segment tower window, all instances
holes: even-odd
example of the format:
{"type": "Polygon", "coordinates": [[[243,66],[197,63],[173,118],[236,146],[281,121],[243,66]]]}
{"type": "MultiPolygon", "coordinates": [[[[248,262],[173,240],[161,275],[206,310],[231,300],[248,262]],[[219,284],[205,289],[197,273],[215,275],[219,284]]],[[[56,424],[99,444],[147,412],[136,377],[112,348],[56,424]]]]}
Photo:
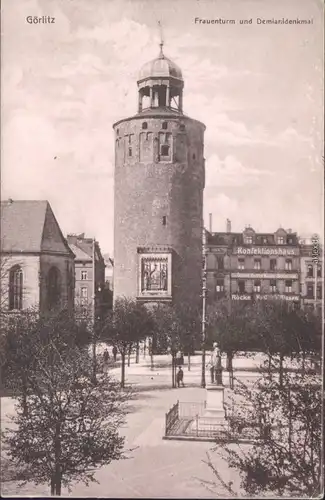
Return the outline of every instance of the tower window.
{"type": "Polygon", "coordinates": [[[169,156],[169,146],[167,145],[162,145],[161,148],[161,156],[169,156]]]}
{"type": "Polygon", "coordinates": [[[180,129],[181,131],[185,131],[185,125],[184,124],[180,124],[180,129]]]}
{"type": "Polygon", "coordinates": [[[165,216],[163,216],[162,219],[162,225],[165,226],[166,226],[167,221],[167,217],[165,216]]]}
{"type": "Polygon", "coordinates": [[[165,129],[165,131],[168,127],[168,123],[167,122],[163,122],[162,125],[162,129],[165,129]]]}
{"type": "Polygon", "coordinates": [[[130,146],[128,149],[128,154],[130,158],[132,155],[132,149],[130,146]]]}
{"type": "Polygon", "coordinates": [[[142,125],[142,129],[147,129],[148,127],[148,126],[147,122],[143,122],[142,125]]]}

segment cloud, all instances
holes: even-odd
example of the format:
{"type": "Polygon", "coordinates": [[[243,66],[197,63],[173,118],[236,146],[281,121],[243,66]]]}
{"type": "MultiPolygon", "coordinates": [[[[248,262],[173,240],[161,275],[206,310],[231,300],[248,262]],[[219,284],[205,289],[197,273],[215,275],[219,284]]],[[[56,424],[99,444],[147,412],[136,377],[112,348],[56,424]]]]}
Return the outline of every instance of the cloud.
{"type": "Polygon", "coordinates": [[[217,154],[213,154],[206,161],[206,188],[244,186],[248,184],[253,185],[266,177],[272,175],[272,172],[266,170],[258,169],[251,167],[245,166],[235,157],[231,155],[226,156],[222,161],[217,154]]]}

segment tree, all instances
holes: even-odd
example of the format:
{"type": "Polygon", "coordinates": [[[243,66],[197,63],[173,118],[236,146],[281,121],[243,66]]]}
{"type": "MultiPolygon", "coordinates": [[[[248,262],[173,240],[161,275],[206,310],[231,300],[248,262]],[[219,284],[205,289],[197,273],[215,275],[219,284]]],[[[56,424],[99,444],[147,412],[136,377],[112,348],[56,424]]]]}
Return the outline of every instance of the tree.
{"type": "MultiPolygon", "coordinates": [[[[322,421],[321,417],[322,403],[320,375],[306,375],[302,371],[294,374],[284,373],[282,385],[271,370],[260,374],[260,378],[255,387],[242,386],[235,390],[236,398],[231,416],[232,430],[218,446],[215,450],[226,457],[229,467],[238,471],[242,478],[241,486],[248,495],[264,495],[317,497],[321,492],[322,452],[322,421]],[[229,444],[229,438],[235,434],[251,428],[255,429],[253,444],[245,451],[242,445],[238,444],[234,446],[229,444]],[[240,400],[246,402],[246,406],[240,405],[240,400]]],[[[210,458],[208,464],[220,481],[220,474],[216,466],[210,458]]]]}
{"type": "Polygon", "coordinates": [[[151,313],[147,310],[145,306],[132,299],[124,298],[120,298],[116,300],[111,316],[107,316],[102,328],[101,335],[102,339],[115,345],[118,349],[121,355],[121,387],[125,387],[125,366],[126,356],[130,349],[136,345],[140,341],[153,335],[154,325],[151,313]]]}
{"type": "MultiPolygon", "coordinates": [[[[35,362],[35,354],[39,346],[44,344],[49,337],[59,345],[64,348],[75,346],[81,348],[86,348],[90,340],[90,334],[85,324],[76,323],[73,316],[66,310],[59,311],[50,315],[40,315],[36,309],[31,308],[20,313],[7,315],[3,317],[1,324],[2,354],[2,383],[6,388],[22,394],[23,400],[25,402],[30,388],[30,377],[33,373],[35,362]]],[[[24,405],[25,411],[28,409],[24,403],[24,405]]]]}
{"type": "Polygon", "coordinates": [[[24,412],[20,396],[16,405],[17,413],[11,420],[16,426],[12,429],[6,429],[3,434],[2,443],[13,465],[23,472],[24,479],[38,484],[46,482],[50,485],[52,495],[61,495],[62,485],[69,487],[73,482],[82,481],[88,485],[89,481],[94,481],[94,474],[98,467],[123,457],[124,438],[119,436],[118,431],[124,420],[128,395],[120,391],[117,383],[107,376],[103,376],[95,386],[92,381],[92,361],[86,351],[75,346],[68,346],[56,339],[51,339],[49,330],[36,342],[37,350],[35,354],[33,371],[29,375],[31,393],[27,399],[27,412],[24,412]]]}
{"type": "Polygon", "coordinates": [[[153,315],[155,319],[155,326],[156,342],[166,346],[170,350],[172,357],[172,387],[176,387],[176,355],[177,351],[187,352],[189,356],[194,349],[195,344],[199,338],[201,325],[200,324],[200,311],[192,308],[187,304],[179,304],[174,306],[170,306],[165,304],[160,304],[153,309],[153,315]]]}

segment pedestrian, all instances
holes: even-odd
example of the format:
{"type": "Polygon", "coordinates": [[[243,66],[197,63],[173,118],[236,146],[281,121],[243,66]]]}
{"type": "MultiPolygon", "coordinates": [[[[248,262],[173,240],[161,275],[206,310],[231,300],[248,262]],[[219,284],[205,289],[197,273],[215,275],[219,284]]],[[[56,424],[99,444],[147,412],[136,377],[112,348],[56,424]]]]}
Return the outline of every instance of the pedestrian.
{"type": "Polygon", "coordinates": [[[109,355],[107,348],[106,348],[103,355],[103,372],[106,373],[107,373],[108,369],[109,355]]]}
{"type": "Polygon", "coordinates": [[[114,344],[113,348],[112,353],[113,351],[114,362],[116,362],[117,356],[117,348],[114,344]]]}
{"type": "Polygon", "coordinates": [[[233,384],[234,380],[233,373],[233,355],[231,351],[228,351],[227,354],[226,367],[226,371],[230,372],[229,373],[229,379],[230,389],[233,389],[233,384]]]}
{"type": "Polygon", "coordinates": [[[185,388],[183,379],[184,375],[183,371],[180,365],[177,373],[176,378],[176,380],[179,388],[181,383],[183,388],[184,386],[185,388]]]}

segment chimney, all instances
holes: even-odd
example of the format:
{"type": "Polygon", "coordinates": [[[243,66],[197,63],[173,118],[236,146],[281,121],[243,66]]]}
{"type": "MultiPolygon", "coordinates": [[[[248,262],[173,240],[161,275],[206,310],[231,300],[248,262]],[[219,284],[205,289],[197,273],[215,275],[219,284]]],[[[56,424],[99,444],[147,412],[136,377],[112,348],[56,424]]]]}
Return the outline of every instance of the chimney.
{"type": "Polygon", "coordinates": [[[212,213],[209,213],[209,232],[212,233],[212,213]]]}
{"type": "Polygon", "coordinates": [[[227,233],[231,233],[231,223],[230,219],[227,219],[226,224],[226,231],[227,233]]]}

